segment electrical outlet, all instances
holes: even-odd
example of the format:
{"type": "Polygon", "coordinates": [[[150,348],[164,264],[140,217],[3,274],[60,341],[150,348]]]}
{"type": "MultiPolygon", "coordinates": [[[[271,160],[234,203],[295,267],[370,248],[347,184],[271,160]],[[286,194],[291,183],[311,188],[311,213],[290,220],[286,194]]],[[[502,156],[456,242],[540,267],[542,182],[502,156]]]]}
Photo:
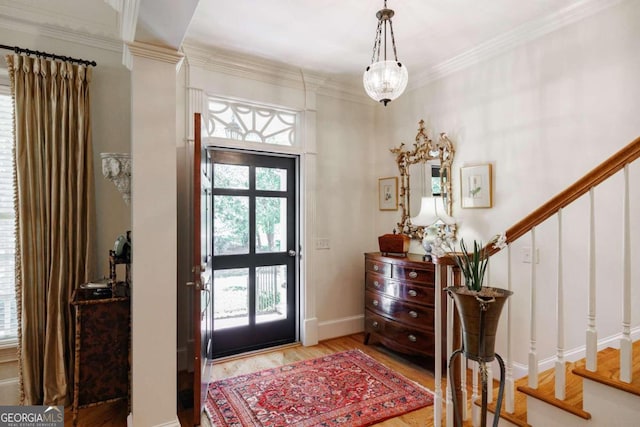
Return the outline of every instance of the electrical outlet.
{"type": "Polygon", "coordinates": [[[315,245],[316,250],[330,249],[329,241],[329,238],[316,238],[315,245]]]}
{"type": "MultiPolygon", "coordinates": [[[[529,263],[529,265],[532,261],[532,254],[531,247],[523,247],[522,250],[522,262],[525,263],[529,263]]],[[[535,263],[538,264],[540,259],[539,256],[539,250],[540,249],[536,248],[535,253],[535,263]]]]}

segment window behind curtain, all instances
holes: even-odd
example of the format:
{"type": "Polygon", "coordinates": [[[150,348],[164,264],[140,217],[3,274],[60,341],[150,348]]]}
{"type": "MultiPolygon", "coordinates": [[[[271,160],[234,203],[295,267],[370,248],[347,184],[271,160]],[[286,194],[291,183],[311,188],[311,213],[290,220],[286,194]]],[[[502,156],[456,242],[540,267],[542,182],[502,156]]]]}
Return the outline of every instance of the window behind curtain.
{"type": "Polygon", "coordinates": [[[14,201],[13,158],[12,154],[13,138],[12,123],[13,119],[12,102],[8,86],[0,85],[0,343],[17,338],[17,322],[15,292],[15,222],[14,201]]]}

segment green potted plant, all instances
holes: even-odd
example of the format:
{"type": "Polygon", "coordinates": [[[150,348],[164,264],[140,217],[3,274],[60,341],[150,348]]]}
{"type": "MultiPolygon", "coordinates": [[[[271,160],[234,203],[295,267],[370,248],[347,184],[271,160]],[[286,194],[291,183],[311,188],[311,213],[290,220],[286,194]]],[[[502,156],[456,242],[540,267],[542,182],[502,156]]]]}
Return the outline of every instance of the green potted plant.
{"type": "Polygon", "coordinates": [[[494,359],[495,338],[499,319],[505,301],[513,292],[499,288],[484,286],[484,280],[488,262],[488,247],[495,246],[501,248],[504,244],[504,236],[499,235],[490,241],[489,245],[485,246],[480,242],[473,240],[473,250],[469,251],[463,239],[459,242],[461,251],[451,253],[457,266],[460,270],[464,283],[460,286],[449,287],[445,289],[454,300],[461,320],[463,335],[463,352],[467,358],[481,362],[488,362],[494,359]]]}

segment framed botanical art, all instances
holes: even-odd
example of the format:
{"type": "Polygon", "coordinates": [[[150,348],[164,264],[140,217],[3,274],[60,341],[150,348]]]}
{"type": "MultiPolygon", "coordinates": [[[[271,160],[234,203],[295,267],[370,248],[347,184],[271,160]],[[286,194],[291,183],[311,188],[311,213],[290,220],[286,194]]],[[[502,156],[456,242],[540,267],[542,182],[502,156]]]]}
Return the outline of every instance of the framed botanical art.
{"type": "Polygon", "coordinates": [[[492,208],[492,171],[491,164],[485,164],[483,165],[461,167],[460,177],[461,175],[461,208],[492,208]]]}
{"type": "Polygon", "coordinates": [[[398,177],[388,177],[386,178],[379,178],[379,210],[398,210],[398,177]]]}

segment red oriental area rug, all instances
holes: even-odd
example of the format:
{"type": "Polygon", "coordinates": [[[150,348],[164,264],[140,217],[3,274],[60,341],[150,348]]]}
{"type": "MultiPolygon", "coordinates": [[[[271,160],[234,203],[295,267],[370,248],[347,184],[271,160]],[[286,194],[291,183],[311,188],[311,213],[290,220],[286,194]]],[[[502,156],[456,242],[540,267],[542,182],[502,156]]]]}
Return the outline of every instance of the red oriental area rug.
{"type": "Polygon", "coordinates": [[[352,350],[213,382],[209,388],[205,407],[213,425],[219,427],[236,427],[257,426],[264,427],[287,426],[367,426],[433,404],[432,394],[426,389],[382,365],[359,350],[352,350]]]}

